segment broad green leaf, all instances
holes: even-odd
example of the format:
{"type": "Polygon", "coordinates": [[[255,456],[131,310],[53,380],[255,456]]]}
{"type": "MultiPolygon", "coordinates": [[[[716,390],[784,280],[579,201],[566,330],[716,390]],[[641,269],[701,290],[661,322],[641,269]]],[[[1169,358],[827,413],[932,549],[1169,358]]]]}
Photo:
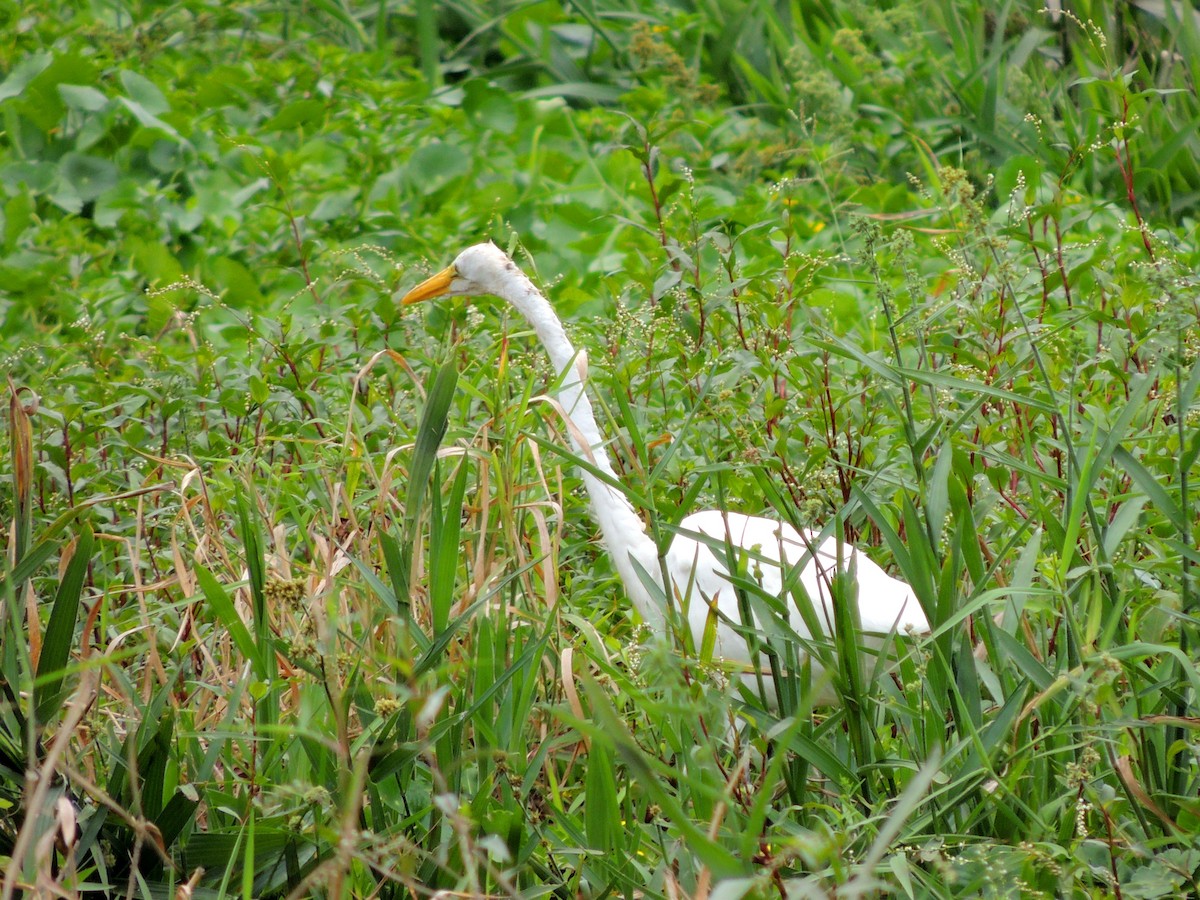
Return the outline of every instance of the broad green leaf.
{"type": "Polygon", "coordinates": [[[462,507],[468,469],[467,458],[462,457],[448,495],[434,495],[431,501],[430,568],[429,594],[435,634],[443,630],[448,623],[450,609],[455,598],[455,578],[461,557],[460,536],[463,513],[462,507]]]}
{"type": "Polygon", "coordinates": [[[584,819],[588,842],[594,850],[606,853],[620,852],[621,840],[621,826],[616,784],[613,774],[613,761],[607,746],[597,740],[588,751],[585,780],[584,819]]]}
{"type": "Polygon", "coordinates": [[[82,202],[90,202],[117,185],[119,174],[116,166],[108,160],[77,153],[67,153],[60,162],[60,174],[63,181],[82,202]]]}
{"type": "Polygon", "coordinates": [[[427,393],[426,402],[417,434],[409,476],[408,490],[405,506],[406,513],[404,538],[401,548],[402,552],[400,580],[404,587],[402,602],[406,603],[411,587],[411,558],[416,537],[416,523],[421,512],[425,492],[441,440],[447,427],[449,410],[458,376],[456,364],[453,358],[440,367],[427,393]]]}
{"type": "Polygon", "coordinates": [[[15,97],[20,97],[30,83],[35,78],[50,65],[53,60],[52,54],[46,51],[39,51],[30,55],[16,64],[8,73],[6,78],[0,84],[0,103],[15,97]]]}
{"type": "Polygon", "coordinates": [[[125,90],[128,99],[133,101],[146,113],[152,116],[161,115],[169,111],[170,106],[160,88],[153,82],[144,76],[128,69],[122,69],[119,74],[120,81],[125,90]]]}
{"type": "Polygon", "coordinates": [[[240,617],[224,588],[205,567],[197,564],[195,572],[197,580],[208,603],[212,607],[217,619],[229,634],[243,658],[251,662],[255,671],[261,679],[265,674],[265,668],[250,632],[240,617]]]}
{"type": "Polygon", "coordinates": [[[85,85],[58,84],[58,91],[64,102],[69,108],[88,112],[97,112],[105,108],[110,100],[101,91],[85,85]]]}
{"type": "Polygon", "coordinates": [[[40,723],[48,722],[62,702],[64,693],[64,671],[72,648],[75,644],[75,630],[80,608],[83,583],[92,562],[93,536],[91,528],[85,523],[79,531],[70,561],[58,588],[44,637],[37,671],[38,681],[35,690],[36,720],[40,723]]]}

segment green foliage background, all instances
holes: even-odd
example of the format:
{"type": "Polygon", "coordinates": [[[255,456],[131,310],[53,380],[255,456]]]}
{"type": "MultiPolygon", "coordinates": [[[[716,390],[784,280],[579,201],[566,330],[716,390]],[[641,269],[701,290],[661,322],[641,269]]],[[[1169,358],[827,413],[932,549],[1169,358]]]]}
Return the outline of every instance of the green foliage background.
{"type": "MultiPolygon", "coordinates": [[[[1200,856],[1195,479],[1200,452],[1198,243],[1200,25],[1189,4],[1078,4],[1052,15],[1032,3],[680,2],[179,2],[0,5],[0,345],[10,385],[0,508],[9,547],[0,579],[0,853],[6,898],[21,890],[160,898],[189,883],[194,896],[860,896],[1171,897],[1198,891],[1200,856]],[[556,380],[522,321],[496,301],[400,309],[396,296],[471,242],[494,238],[539,280],[589,358],[589,385],[629,491],[664,544],[684,514],[707,505],[767,514],[852,539],[914,587],[935,629],[893,664],[819,645],[840,703],[811,710],[795,639],[782,632],[748,569],[742,586],[779,677],[745,690],[700,649],[639,630],[590,521],[551,394],[556,380]]],[[[832,643],[858,641],[848,621],[832,643]]]]}

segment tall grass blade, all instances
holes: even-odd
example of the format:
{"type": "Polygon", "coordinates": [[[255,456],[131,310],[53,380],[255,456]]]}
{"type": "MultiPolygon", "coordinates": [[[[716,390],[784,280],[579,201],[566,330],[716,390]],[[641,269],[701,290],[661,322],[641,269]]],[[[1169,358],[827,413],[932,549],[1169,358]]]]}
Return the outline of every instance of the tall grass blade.
{"type": "Polygon", "coordinates": [[[409,480],[406,498],[403,538],[400,544],[399,575],[398,582],[404,589],[397,594],[401,604],[406,604],[411,594],[412,561],[417,537],[417,527],[425,494],[441,442],[447,427],[449,410],[457,384],[458,374],[455,360],[452,358],[443,364],[434,377],[432,387],[428,388],[425,405],[417,432],[412,462],[409,468],[409,480]]]}
{"type": "Polygon", "coordinates": [[[264,547],[256,509],[251,491],[248,486],[245,491],[238,491],[236,498],[238,522],[238,534],[242,545],[247,571],[253,617],[254,638],[261,666],[261,678],[265,681],[273,680],[276,670],[270,612],[267,603],[264,547]]]}
{"type": "Polygon", "coordinates": [[[440,52],[440,39],[437,27],[437,19],[439,4],[431,0],[416,0],[417,34],[421,71],[430,90],[436,89],[441,83],[440,52]]]}
{"type": "Polygon", "coordinates": [[[227,631],[243,658],[251,663],[255,676],[262,681],[267,677],[266,665],[261,656],[260,650],[245,623],[238,614],[234,605],[225,589],[205,567],[197,565],[195,569],[196,578],[208,603],[212,608],[217,619],[227,631]]]}
{"type": "Polygon", "coordinates": [[[431,606],[434,634],[440,633],[447,626],[451,607],[455,598],[455,580],[462,553],[459,542],[462,522],[462,506],[468,471],[467,459],[463,457],[459,464],[449,493],[444,497],[435,493],[431,500],[430,557],[429,599],[431,606]]]}
{"type": "Polygon", "coordinates": [[[35,719],[40,723],[47,723],[61,703],[64,695],[64,669],[75,641],[75,629],[81,602],[83,583],[92,560],[92,551],[94,542],[92,529],[84,523],[74,543],[73,552],[57,592],[43,640],[34,690],[35,719]]]}
{"type": "Polygon", "coordinates": [[[618,802],[616,782],[613,773],[613,761],[609,747],[603,741],[594,741],[588,752],[585,780],[584,819],[585,831],[589,845],[595,850],[606,853],[621,853],[620,809],[618,802]]]}
{"type": "Polygon", "coordinates": [[[1123,447],[1116,447],[1112,457],[1121,465],[1141,491],[1146,495],[1157,510],[1181,533],[1186,531],[1189,525],[1180,506],[1170,495],[1155,476],[1128,450],[1123,447]]]}

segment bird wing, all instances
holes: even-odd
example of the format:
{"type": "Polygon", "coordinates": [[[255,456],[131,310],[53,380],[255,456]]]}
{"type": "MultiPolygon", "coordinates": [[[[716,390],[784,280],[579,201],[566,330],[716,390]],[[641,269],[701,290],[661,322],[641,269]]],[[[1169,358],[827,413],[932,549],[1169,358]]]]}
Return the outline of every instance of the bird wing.
{"type": "MultiPolygon", "coordinates": [[[[680,524],[680,532],[667,551],[667,569],[678,597],[683,601],[693,633],[700,636],[710,615],[709,604],[714,603],[724,617],[740,623],[742,618],[724,560],[728,557],[722,546],[728,538],[735,551],[745,550],[746,574],[759,584],[764,595],[787,601],[789,626],[801,637],[812,636],[803,616],[790,597],[784,597],[785,579],[794,565],[804,562],[799,578],[812,604],[820,629],[826,636],[833,633],[834,614],[831,582],[838,569],[838,541],[830,536],[818,545],[818,536],[811,532],[801,532],[779,520],[709,509],[687,516],[680,524]],[[709,540],[694,538],[689,533],[700,535],[709,540]]],[[[843,542],[841,570],[855,572],[861,631],[875,633],[904,632],[910,627],[919,632],[929,631],[928,621],[908,584],[892,577],[857,548],[843,542]]],[[[728,658],[743,659],[749,656],[743,640],[729,624],[717,623],[717,647],[728,658]]]]}

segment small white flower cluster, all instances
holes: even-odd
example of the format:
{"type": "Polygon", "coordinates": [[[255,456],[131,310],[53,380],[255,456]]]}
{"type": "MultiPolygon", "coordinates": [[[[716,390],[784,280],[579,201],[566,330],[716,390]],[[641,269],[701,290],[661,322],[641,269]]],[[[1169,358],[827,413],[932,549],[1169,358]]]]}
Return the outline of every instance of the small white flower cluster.
{"type": "Polygon", "coordinates": [[[768,191],[769,195],[773,196],[781,194],[789,194],[794,190],[798,189],[804,184],[804,180],[796,177],[789,177],[776,182],[769,186],[768,191]]]}
{"type": "Polygon", "coordinates": [[[215,302],[219,302],[219,297],[214,291],[188,275],[184,275],[179,279],[164,286],[156,289],[147,288],[145,292],[147,297],[154,298],[179,290],[190,290],[202,294],[215,302]]]}
{"type": "Polygon", "coordinates": [[[1081,839],[1086,839],[1089,835],[1088,824],[1087,826],[1088,815],[1092,808],[1090,802],[1085,799],[1080,799],[1076,806],[1076,836],[1081,839]]]}
{"type": "Polygon", "coordinates": [[[1027,204],[1025,200],[1027,189],[1027,183],[1024,170],[1019,170],[1014,186],[1010,194],[1008,209],[1008,220],[1010,225],[1019,222],[1027,223],[1033,219],[1033,207],[1027,204]]]}
{"type": "Polygon", "coordinates": [[[910,186],[918,196],[925,200],[930,200],[932,196],[926,183],[914,173],[906,172],[906,178],[910,186]]]}
{"type": "Polygon", "coordinates": [[[1101,27],[1090,20],[1083,20],[1060,4],[1056,4],[1054,8],[1048,6],[1036,11],[1041,15],[1047,15],[1055,24],[1060,18],[1065,17],[1076,25],[1084,34],[1089,36],[1094,45],[1101,50],[1107,49],[1107,39],[1101,27]]]}

